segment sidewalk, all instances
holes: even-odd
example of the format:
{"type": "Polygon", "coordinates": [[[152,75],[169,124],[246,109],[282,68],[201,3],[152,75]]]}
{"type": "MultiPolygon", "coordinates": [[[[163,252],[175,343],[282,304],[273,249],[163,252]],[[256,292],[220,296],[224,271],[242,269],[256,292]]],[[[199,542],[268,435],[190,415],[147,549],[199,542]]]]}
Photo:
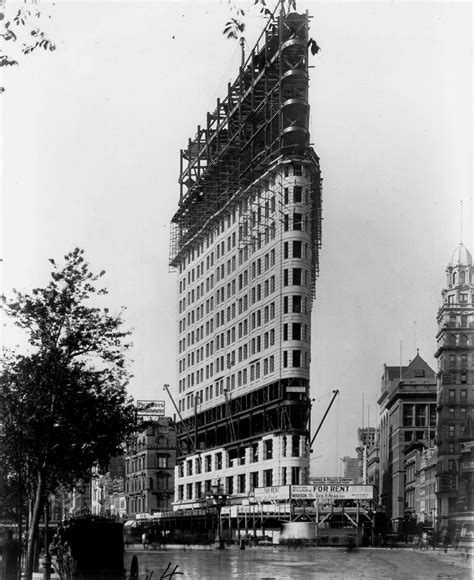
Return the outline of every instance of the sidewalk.
{"type": "Polygon", "coordinates": [[[461,566],[472,570],[474,562],[473,563],[472,553],[468,558],[465,552],[458,551],[451,547],[450,546],[445,554],[443,547],[437,547],[434,551],[431,546],[428,550],[415,550],[419,553],[424,556],[439,560],[446,564],[451,565],[461,566]]]}

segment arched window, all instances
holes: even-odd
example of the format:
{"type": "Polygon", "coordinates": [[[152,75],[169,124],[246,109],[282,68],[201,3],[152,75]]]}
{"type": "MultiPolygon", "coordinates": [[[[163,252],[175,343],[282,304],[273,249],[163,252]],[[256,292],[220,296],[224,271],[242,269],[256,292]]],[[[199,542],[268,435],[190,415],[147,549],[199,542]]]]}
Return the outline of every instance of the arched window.
{"type": "Polygon", "coordinates": [[[467,346],[468,342],[468,337],[465,335],[461,335],[460,340],[461,347],[462,346],[467,346]]]}
{"type": "Polygon", "coordinates": [[[465,278],[465,273],[463,270],[460,274],[460,282],[461,284],[465,284],[465,282],[466,276],[465,278]]]}
{"type": "Polygon", "coordinates": [[[456,335],[450,335],[449,340],[449,345],[452,346],[456,346],[456,335]]]}
{"type": "Polygon", "coordinates": [[[454,286],[456,283],[457,275],[455,271],[452,276],[452,282],[454,286]]]}

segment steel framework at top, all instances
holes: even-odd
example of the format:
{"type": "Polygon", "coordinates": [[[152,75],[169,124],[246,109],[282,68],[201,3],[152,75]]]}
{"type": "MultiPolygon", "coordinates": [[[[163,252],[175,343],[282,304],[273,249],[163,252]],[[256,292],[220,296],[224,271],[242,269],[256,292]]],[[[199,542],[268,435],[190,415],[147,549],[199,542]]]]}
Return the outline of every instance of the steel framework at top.
{"type": "MultiPolygon", "coordinates": [[[[180,151],[180,196],[178,210],[172,218],[170,248],[170,267],[177,267],[183,252],[202,230],[210,218],[241,191],[266,171],[277,158],[298,157],[313,160],[319,173],[319,160],[309,144],[308,65],[308,14],[289,13],[270,20],[246,61],[240,68],[238,76],[233,84],[229,83],[226,98],[217,100],[217,106],[213,113],[208,113],[206,127],[198,126],[195,138],[188,141],[188,147],[180,151]]],[[[320,189],[319,177],[313,193],[319,197],[320,189]]]]}

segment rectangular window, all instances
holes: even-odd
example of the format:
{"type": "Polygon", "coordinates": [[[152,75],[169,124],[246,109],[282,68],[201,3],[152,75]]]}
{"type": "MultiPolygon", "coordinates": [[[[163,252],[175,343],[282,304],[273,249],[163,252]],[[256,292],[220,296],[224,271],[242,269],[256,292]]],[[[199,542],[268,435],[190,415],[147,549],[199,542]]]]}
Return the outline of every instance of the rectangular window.
{"type": "Polygon", "coordinates": [[[296,211],[293,215],[293,230],[297,231],[301,231],[302,229],[302,214],[297,212],[296,211]]]}
{"type": "Polygon", "coordinates": [[[417,404],[415,407],[415,411],[416,415],[415,419],[415,423],[418,427],[427,425],[426,416],[426,406],[423,404],[417,404]]]}
{"type": "Polygon", "coordinates": [[[296,203],[301,203],[302,201],[302,192],[303,188],[300,186],[294,186],[293,195],[294,197],[293,202],[296,203]]]}
{"type": "Polygon", "coordinates": [[[250,475],[251,481],[251,485],[252,489],[259,487],[259,476],[258,472],[252,472],[250,475]]]}
{"type": "Polygon", "coordinates": [[[301,327],[302,327],[301,323],[293,323],[292,326],[292,339],[295,340],[301,340],[301,327]]]}
{"type": "Polygon", "coordinates": [[[291,468],[292,472],[292,479],[291,484],[294,485],[299,485],[300,481],[300,467],[293,467],[291,468]]]}
{"type": "Polygon", "coordinates": [[[302,308],[302,297],[297,295],[292,297],[293,311],[295,313],[301,313],[302,311],[301,306],[302,308]]]}
{"type": "Polygon", "coordinates": [[[265,441],[264,442],[264,460],[268,460],[272,459],[273,455],[273,440],[267,440],[265,441]]]}
{"type": "Polygon", "coordinates": [[[284,286],[288,286],[289,282],[289,271],[288,269],[284,269],[283,274],[283,284],[284,286]]]}
{"type": "Polygon", "coordinates": [[[284,242],[284,259],[288,259],[289,255],[289,242],[284,242]]]}
{"type": "Polygon", "coordinates": [[[292,354],[293,354],[293,367],[300,367],[301,365],[301,351],[297,350],[294,350],[292,354]]]}
{"type": "Polygon", "coordinates": [[[254,444],[252,444],[251,451],[251,461],[254,462],[258,462],[259,455],[258,452],[258,444],[256,443],[254,444]]]}
{"type": "Polygon", "coordinates": [[[301,285],[302,283],[302,269],[298,268],[293,268],[293,285],[301,285]]]}
{"type": "Polygon", "coordinates": [[[299,449],[300,437],[297,435],[293,436],[292,437],[292,457],[298,457],[300,456],[299,449]]]}
{"type": "Polygon", "coordinates": [[[302,256],[302,242],[300,241],[293,241],[293,258],[301,258],[302,256]]]}
{"type": "Polygon", "coordinates": [[[264,470],[264,485],[267,487],[269,487],[273,485],[273,470],[271,469],[267,469],[269,470],[264,470]]]}

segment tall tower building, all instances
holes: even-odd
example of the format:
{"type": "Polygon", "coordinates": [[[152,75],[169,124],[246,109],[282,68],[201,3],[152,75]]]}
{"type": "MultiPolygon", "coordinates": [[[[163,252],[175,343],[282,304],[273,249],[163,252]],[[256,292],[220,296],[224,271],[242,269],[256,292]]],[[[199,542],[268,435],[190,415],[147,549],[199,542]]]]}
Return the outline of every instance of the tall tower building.
{"type": "Polygon", "coordinates": [[[471,450],[474,445],[471,428],[474,398],[473,388],[474,380],[474,269],[471,254],[462,243],[456,249],[446,270],[447,284],[442,293],[443,303],[437,315],[438,328],[437,339],[438,348],[435,355],[438,361],[438,382],[437,405],[438,409],[437,432],[438,464],[437,475],[438,521],[440,526],[454,530],[467,516],[462,497],[472,497],[473,489],[465,490],[466,482],[472,482],[472,477],[467,477],[473,471],[472,462],[462,461],[463,470],[460,469],[460,454],[471,450]]]}
{"type": "Polygon", "coordinates": [[[309,467],[308,430],[309,413],[311,316],[318,265],[318,252],[321,236],[321,186],[319,160],[309,143],[308,68],[308,14],[289,13],[270,21],[224,96],[181,153],[180,196],[178,209],[172,220],[170,265],[177,271],[178,299],[178,381],[176,396],[180,419],[177,425],[178,464],[175,482],[175,509],[197,508],[216,485],[231,503],[240,503],[257,487],[307,483],[309,467]]]}

